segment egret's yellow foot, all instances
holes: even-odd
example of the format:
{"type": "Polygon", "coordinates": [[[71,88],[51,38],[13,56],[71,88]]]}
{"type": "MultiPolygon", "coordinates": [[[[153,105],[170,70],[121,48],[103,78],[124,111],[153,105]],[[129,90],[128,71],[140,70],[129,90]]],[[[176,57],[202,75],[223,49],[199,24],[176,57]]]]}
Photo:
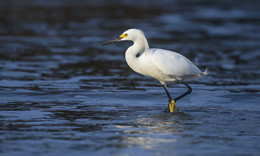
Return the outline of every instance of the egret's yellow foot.
{"type": "Polygon", "coordinates": [[[169,105],[169,108],[171,113],[174,112],[174,108],[176,111],[179,111],[175,104],[175,100],[172,100],[169,105]]]}

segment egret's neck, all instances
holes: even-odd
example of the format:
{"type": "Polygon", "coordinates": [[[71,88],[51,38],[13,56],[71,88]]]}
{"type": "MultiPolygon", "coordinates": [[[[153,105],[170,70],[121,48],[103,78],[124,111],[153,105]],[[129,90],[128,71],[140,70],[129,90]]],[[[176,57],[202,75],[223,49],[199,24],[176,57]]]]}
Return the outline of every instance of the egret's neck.
{"type": "Polygon", "coordinates": [[[126,53],[128,53],[133,56],[137,56],[136,55],[143,52],[147,49],[149,49],[149,45],[147,39],[143,36],[141,37],[140,37],[136,39],[133,41],[135,43],[130,47],[128,48],[126,53]]]}
{"type": "Polygon", "coordinates": [[[138,61],[139,56],[140,57],[142,57],[143,54],[148,51],[149,47],[148,43],[145,37],[143,36],[141,37],[139,37],[133,41],[134,43],[133,45],[128,48],[125,54],[126,61],[127,63],[130,67],[131,68],[135,71],[139,73],[140,73],[138,66],[140,66],[140,63],[142,62],[138,61]]]}

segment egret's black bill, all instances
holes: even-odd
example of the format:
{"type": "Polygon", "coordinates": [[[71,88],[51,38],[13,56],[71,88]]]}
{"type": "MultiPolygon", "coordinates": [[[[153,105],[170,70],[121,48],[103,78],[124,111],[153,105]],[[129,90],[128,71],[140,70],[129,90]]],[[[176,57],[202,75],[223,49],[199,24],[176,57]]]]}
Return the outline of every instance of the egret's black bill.
{"type": "Polygon", "coordinates": [[[98,45],[102,46],[105,45],[109,43],[121,41],[119,40],[123,39],[121,37],[117,37],[117,38],[104,42],[103,42],[98,45]]]}

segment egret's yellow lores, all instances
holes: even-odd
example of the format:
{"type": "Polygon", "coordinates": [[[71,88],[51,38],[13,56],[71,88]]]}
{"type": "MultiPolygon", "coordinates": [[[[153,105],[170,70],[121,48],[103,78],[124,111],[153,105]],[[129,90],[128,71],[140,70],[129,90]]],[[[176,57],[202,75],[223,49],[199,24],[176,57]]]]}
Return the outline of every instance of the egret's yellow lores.
{"type": "Polygon", "coordinates": [[[172,51],[161,49],[153,48],[149,48],[148,42],[144,34],[141,30],[135,29],[129,29],[122,34],[118,37],[112,40],[107,41],[100,44],[100,45],[104,45],[112,42],[125,41],[133,41],[133,45],[128,48],[125,54],[126,61],[129,66],[136,72],[140,74],[149,76],[154,78],[158,80],[163,86],[169,99],[169,103],[168,108],[170,112],[174,112],[174,108],[177,112],[178,110],[175,104],[175,102],[192,92],[192,88],[185,82],[187,80],[204,76],[208,75],[208,71],[201,72],[191,61],[184,56],[178,53],[172,51]],[[185,93],[173,99],[169,93],[167,87],[167,82],[174,82],[179,81],[185,85],[189,89],[185,93]]]}

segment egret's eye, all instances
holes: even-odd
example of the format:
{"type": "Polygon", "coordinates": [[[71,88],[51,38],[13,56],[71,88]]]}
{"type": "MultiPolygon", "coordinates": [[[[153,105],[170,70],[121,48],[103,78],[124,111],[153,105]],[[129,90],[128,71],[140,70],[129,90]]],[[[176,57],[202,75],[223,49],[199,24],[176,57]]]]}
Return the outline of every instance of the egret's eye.
{"type": "Polygon", "coordinates": [[[126,33],[119,36],[122,38],[125,38],[129,35],[126,33]]]}

